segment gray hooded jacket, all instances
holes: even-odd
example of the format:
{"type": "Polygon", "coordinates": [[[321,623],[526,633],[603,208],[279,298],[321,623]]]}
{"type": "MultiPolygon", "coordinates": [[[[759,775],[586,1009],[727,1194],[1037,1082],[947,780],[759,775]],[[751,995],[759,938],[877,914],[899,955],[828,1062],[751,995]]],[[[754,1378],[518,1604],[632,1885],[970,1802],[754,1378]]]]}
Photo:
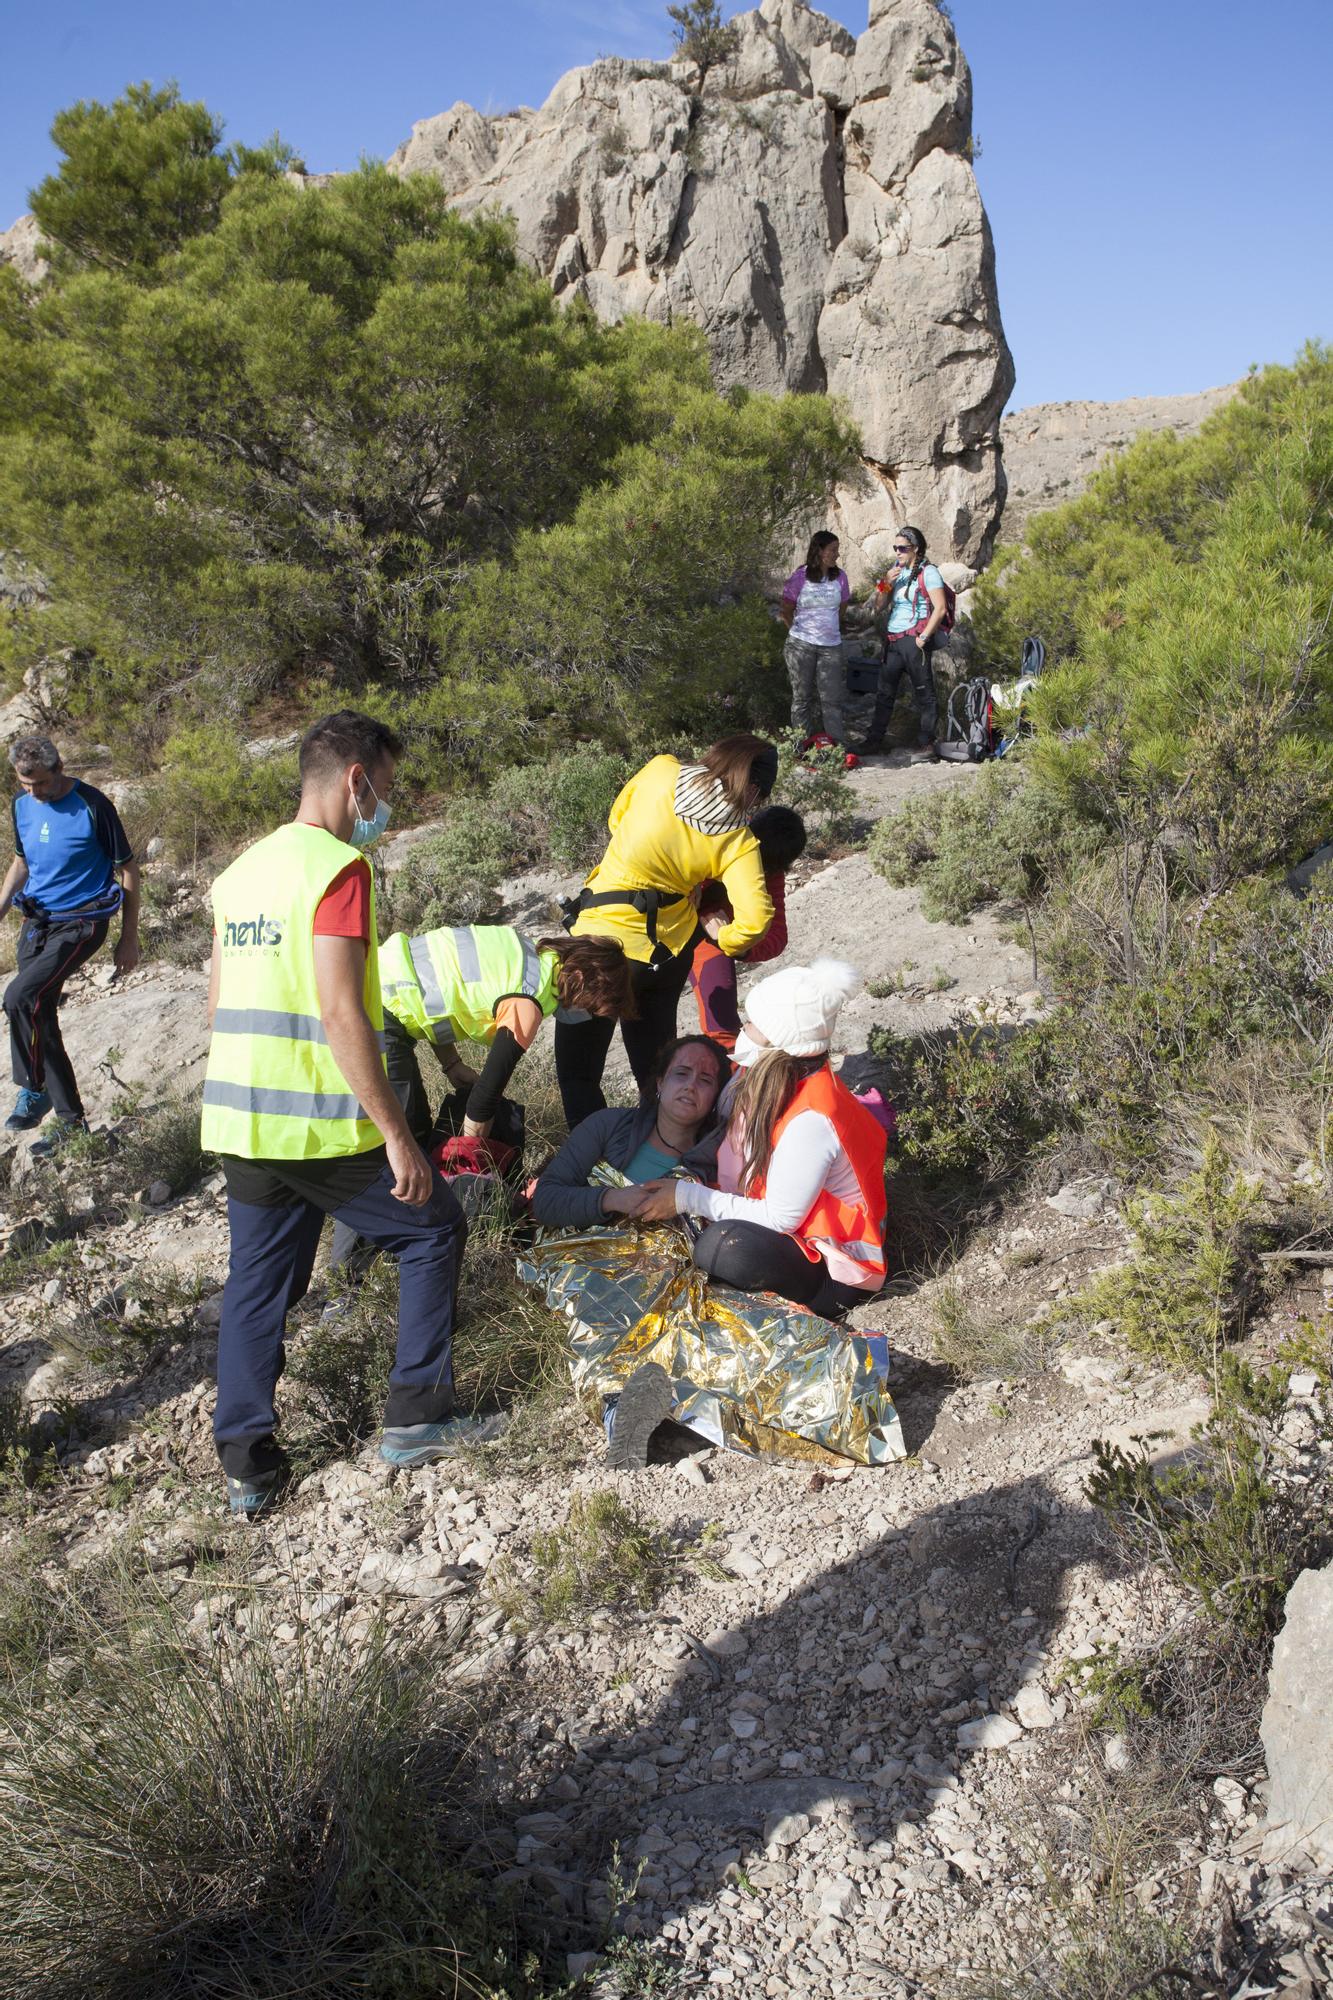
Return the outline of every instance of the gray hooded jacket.
{"type": "MultiPolygon", "coordinates": [[[[602,1220],[601,1200],[604,1189],[587,1184],[593,1168],[602,1160],[623,1171],[652,1132],[657,1114],[654,1104],[629,1108],[608,1108],[595,1113],[578,1125],[536,1183],[532,1197],[532,1215],[539,1225],[549,1228],[588,1228],[602,1220]]],[[[704,1182],[714,1180],[722,1127],[714,1124],[680,1160],[685,1173],[704,1182]]]]}

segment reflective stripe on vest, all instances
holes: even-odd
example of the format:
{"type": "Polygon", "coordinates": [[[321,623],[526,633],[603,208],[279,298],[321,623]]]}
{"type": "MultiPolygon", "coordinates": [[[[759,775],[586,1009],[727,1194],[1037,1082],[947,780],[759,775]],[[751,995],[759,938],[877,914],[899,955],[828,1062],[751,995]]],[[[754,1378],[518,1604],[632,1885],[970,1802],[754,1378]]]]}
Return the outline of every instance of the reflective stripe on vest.
{"type": "MultiPolygon", "coordinates": [[[[887,1206],[884,1178],[887,1138],[882,1126],[826,1065],[801,1082],[789,1106],[776,1123],[773,1134],[774,1149],[791,1120],[806,1111],[815,1111],[829,1118],[855,1175],[862,1200],[850,1204],[824,1188],[793,1235],[811,1261],[821,1260],[820,1242],[836,1244],[842,1254],[883,1276],[887,1269],[883,1243],[887,1206]]],[[[764,1195],[765,1177],[759,1176],[747,1191],[759,1199],[764,1195]]]]}
{"type": "MultiPolygon", "coordinates": [[[[213,1034],[268,1036],[326,1044],[328,1039],[321,1019],[313,1016],[259,1009],[217,1008],[213,1021],[213,1034]]],[[[385,1036],[382,1030],[377,1032],[377,1043],[382,1052],[385,1047],[385,1036]]]]}
{"type": "MultiPolygon", "coordinates": [[[[293,822],[255,844],[217,879],[213,896],[219,968],[218,998],[203,1095],[202,1142],[208,1150],[255,1159],[295,1160],[345,1157],[377,1148],[383,1140],[340,1071],[322,1024],[314,960],[314,921],[320,902],[334,880],[362,857],[322,828],[293,822]]],[[[382,1046],[383,1032],[372,882],[370,889],[370,937],[362,989],[364,1010],[382,1046]]]]}
{"type": "Polygon", "coordinates": [[[508,997],[531,997],[546,1016],[555,1010],[559,960],[555,952],[539,953],[531,941],[509,926],[444,927],[410,938],[394,932],[380,949],[380,971],[386,1003],[396,1020],[415,1038],[442,1044],[458,1039],[490,1041],[496,1032],[495,1008],[508,997]]]}
{"type": "Polygon", "coordinates": [[[352,1094],[319,1094],[262,1086],[247,1086],[215,1080],[204,1083],[203,1101],[206,1105],[219,1106],[259,1115],[275,1115],[323,1121],[336,1120],[357,1120],[361,1114],[359,1100],[352,1094]]]}

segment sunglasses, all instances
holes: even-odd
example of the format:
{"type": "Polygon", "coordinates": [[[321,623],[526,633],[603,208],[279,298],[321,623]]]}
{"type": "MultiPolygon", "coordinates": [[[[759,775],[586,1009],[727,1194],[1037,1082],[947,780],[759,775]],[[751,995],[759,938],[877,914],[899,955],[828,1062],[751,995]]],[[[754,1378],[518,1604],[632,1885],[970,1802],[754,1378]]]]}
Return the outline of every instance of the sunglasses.
{"type": "Polygon", "coordinates": [[[894,552],[899,553],[913,553],[913,545],[907,544],[893,544],[894,552]]]}

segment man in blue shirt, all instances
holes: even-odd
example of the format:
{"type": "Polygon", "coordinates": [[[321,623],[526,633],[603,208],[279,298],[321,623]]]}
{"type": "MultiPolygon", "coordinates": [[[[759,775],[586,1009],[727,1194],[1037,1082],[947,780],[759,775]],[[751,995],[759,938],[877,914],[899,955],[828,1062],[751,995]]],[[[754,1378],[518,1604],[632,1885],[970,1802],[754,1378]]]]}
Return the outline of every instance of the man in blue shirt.
{"type": "Polygon", "coordinates": [[[115,957],[116,971],[128,974],[138,963],[139,872],[116,808],[100,791],[66,774],[54,743],[41,736],[22,736],[9,747],[19,790],[13,801],[14,859],[0,889],[0,919],[16,906],[23,918],[15,973],[2,999],[10,1027],[14,1079],[20,1086],[15,1110],[6,1122],[7,1130],[31,1130],[53,1109],[61,1134],[87,1127],[77,1083],[59,1030],[58,1007],[64,980],[100,948],[115,910],[123,912],[115,957]]]}

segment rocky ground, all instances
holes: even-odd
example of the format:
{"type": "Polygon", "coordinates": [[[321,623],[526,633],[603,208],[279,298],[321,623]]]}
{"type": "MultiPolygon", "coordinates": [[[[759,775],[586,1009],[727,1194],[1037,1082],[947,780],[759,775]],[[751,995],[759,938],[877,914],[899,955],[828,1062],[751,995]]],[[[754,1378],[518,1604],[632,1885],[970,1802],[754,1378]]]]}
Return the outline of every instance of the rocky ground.
{"type": "MultiPolygon", "coordinates": [[[[149,1190],[107,1227],[74,1177],[67,1205],[84,1219],[78,1265],[0,1297],[0,1385],[20,1389],[35,1415],[78,1402],[77,1441],[39,1510],[65,1564],[138,1537],[201,1640],[244,1631],[258,1590],[270,1606],[265,1644],[348,1645],[378,1617],[438,1644],[454,1685],[484,1705],[483,1734],[495,1800],[484,1838],[502,1884],[568,1929],[571,1968],[605,1994],[729,1987],[748,1997],[953,1994],[989,1967],[1019,1970],[1039,1952],[1057,1892],[1089,1920],[1113,1893],[1143,1920],[1172,1916],[1216,1934],[1241,1970],[1214,1989],[1313,2000],[1333,1973],[1328,1889],[1264,1830],[1263,1771],[1250,1753],[1188,1787],[1140,1741],[1090,1726],[1075,1664],[1116,1643],[1131,1650],[1171,1629],[1182,1608],[1160,1580],[1125,1565],[1083,1495],[1095,1438],[1152,1434],[1158,1455],[1181,1453],[1205,1408],[1204,1385],[1130,1366],[1089,1339],[1058,1349],[1018,1337],[1003,1364],[964,1381],[935,1359],[935,1332],[946,1295],[985,1324],[1029,1328],[1050,1302],[1125,1252],[1114,1184],[1055,1178],[971,1219],[948,1268],[907,1273],[855,1319],[891,1335],[895,1394],[911,1456],[886,1470],[813,1473],[704,1450],[683,1435],[641,1476],[608,1474],[597,1428],[570,1407],[549,1418],[549,1447],[523,1459],[502,1442],[467,1461],[405,1476],[379,1464],[372,1445],[312,1472],[270,1524],[246,1532],[225,1522],[209,1437],[212,1351],[226,1240],[221,1183],[149,1190]],[[564,1630],[517,1616],[534,1531],[563,1524],[574,1493],[612,1489],[670,1538],[679,1558],[651,1611],[598,1613],[564,1630]],[[79,1302],[153,1263],[197,1279],[201,1297],[189,1338],[152,1345],[121,1378],[72,1359],[61,1329],[79,1302]],[[245,1573],[245,1590],[190,1582],[197,1557],[220,1550],[245,1573]],[[613,1913],[623,1938],[616,1975],[604,1969],[599,1940],[613,1913]]],[[[913,892],[888,890],[858,851],[811,872],[791,896],[792,957],[842,952],[888,989],[857,1000],[842,1021],[846,1057],[860,1056],[872,1024],[912,1029],[996,1011],[1016,1019],[1040,1006],[1027,955],[989,914],[964,929],[926,923],[913,892]]],[[[101,1119],[134,1087],[197,1082],[204,1047],[202,972],[151,968],[111,991],[94,969],[65,1008],[66,1035],[101,1119]]],[[[907,767],[892,759],[856,777],[869,813],[883,813],[912,787],[972,781],[967,767],[907,767]]],[[[14,1161],[9,1253],[28,1166],[24,1141],[14,1161]]],[[[6,1540],[30,1530],[32,1512],[10,1507],[6,1540]]],[[[1318,1279],[1283,1314],[1320,1304],[1318,1279]]]]}

